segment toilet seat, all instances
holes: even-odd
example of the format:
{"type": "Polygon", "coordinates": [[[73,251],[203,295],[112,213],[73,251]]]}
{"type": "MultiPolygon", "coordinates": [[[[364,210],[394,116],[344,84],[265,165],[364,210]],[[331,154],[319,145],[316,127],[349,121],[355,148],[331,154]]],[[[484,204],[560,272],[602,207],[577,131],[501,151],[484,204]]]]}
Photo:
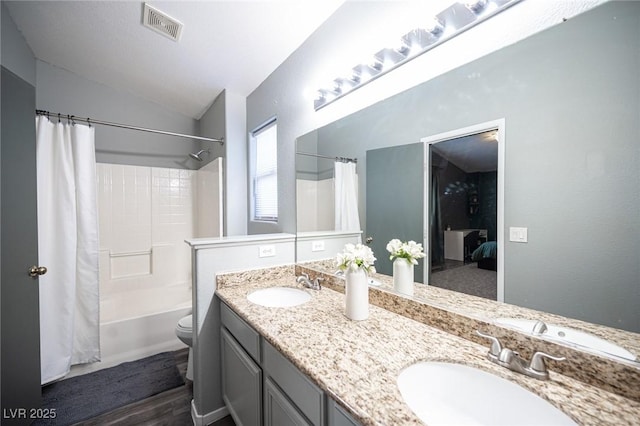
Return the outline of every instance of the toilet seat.
{"type": "Polygon", "coordinates": [[[175,332],[177,337],[184,343],[191,347],[192,345],[192,315],[188,315],[180,319],[177,324],[175,328],[175,332]]]}
{"type": "Polygon", "coordinates": [[[192,315],[189,315],[182,318],[178,321],[177,327],[181,329],[185,332],[191,332],[192,330],[192,321],[193,323],[192,315]]]}

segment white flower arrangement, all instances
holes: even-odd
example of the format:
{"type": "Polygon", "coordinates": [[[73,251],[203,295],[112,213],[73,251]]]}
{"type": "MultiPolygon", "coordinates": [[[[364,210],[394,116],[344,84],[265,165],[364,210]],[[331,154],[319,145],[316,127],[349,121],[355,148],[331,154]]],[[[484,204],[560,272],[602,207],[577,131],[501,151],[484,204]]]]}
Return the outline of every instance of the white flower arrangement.
{"type": "Polygon", "coordinates": [[[373,254],[372,250],[368,247],[362,244],[346,244],[342,253],[338,253],[336,259],[336,265],[341,270],[349,270],[354,272],[360,269],[362,269],[369,274],[376,272],[375,267],[373,265],[376,259],[373,254]]]}
{"type": "Polygon", "coordinates": [[[425,257],[425,255],[422,244],[411,241],[404,243],[397,239],[393,239],[387,244],[386,249],[391,253],[390,260],[392,261],[397,258],[401,258],[405,259],[410,263],[416,265],[418,264],[417,259],[425,257]]]}

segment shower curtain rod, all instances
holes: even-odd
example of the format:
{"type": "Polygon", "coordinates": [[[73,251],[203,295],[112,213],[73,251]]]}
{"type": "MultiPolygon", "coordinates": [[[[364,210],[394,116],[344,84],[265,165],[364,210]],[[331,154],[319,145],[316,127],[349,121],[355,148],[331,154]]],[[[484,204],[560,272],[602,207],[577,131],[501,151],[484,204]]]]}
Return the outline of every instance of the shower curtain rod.
{"type": "Polygon", "coordinates": [[[357,163],[357,159],[355,158],[341,157],[335,157],[316,154],[310,153],[300,152],[296,152],[296,154],[315,157],[329,159],[331,159],[342,162],[350,162],[357,163]]]}
{"type": "Polygon", "coordinates": [[[206,137],[190,135],[165,131],[134,126],[129,125],[98,120],[86,117],[79,117],[67,114],[53,113],[42,110],[36,110],[36,115],[43,115],[49,117],[56,117],[60,120],[64,118],[73,122],[78,121],[90,124],[96,124],[121,128],[147,132],[166,135],[193,139],[212,142],[217,142],[224,146],[224,141],[221,139],[210,138],[206,137]]]}

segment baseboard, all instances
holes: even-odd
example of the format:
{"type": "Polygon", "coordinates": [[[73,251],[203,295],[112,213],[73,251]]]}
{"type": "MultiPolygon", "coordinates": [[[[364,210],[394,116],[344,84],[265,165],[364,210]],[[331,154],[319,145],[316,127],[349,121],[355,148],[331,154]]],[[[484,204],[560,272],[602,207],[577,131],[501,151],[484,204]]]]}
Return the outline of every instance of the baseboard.
{"type": "Polygon", "coordinates": [[[229,412],[226,406],[212,412],[204,414],[198,414],[193,399],[191,402],[191,413],[193,424],[195,426],[206,426],[211,424],[229,415],[229,412]]]}

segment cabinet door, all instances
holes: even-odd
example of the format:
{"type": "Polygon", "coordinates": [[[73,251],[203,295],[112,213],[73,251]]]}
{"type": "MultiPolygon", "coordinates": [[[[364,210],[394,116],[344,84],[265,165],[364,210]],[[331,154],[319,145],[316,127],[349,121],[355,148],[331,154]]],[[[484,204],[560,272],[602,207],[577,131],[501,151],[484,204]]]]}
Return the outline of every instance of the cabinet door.
{"type": "Polygon", "coordinates": [[[295,407],[289,400],[269,378],[265,379],[264,393],[265,403],[264,410],[264,426],[293,426],[312,425],[298,411],[295,407]]]}
{"type": "Polygon", "coordinates": [[[360,424],[356,421],[333,400],[329,399],[328,406],[328,426],[357,426],[360,424]]]}
{"type": "Polygon", "coordinates": [[[246,353],[230,334],[223,328],[221,332],[222,388],[223,399],[237,426],[260,426],[262,422],[262,370],[246,353]]]}
{"type": "Polygon", "coordinates": [[[322,426],[326,424],[325,396],[323,391],[317,386],[281,353],[265,340],[263,340],[263,358],[262,366],[265,377],[269,377],[307,419],[315,426],[322,426]]]}

